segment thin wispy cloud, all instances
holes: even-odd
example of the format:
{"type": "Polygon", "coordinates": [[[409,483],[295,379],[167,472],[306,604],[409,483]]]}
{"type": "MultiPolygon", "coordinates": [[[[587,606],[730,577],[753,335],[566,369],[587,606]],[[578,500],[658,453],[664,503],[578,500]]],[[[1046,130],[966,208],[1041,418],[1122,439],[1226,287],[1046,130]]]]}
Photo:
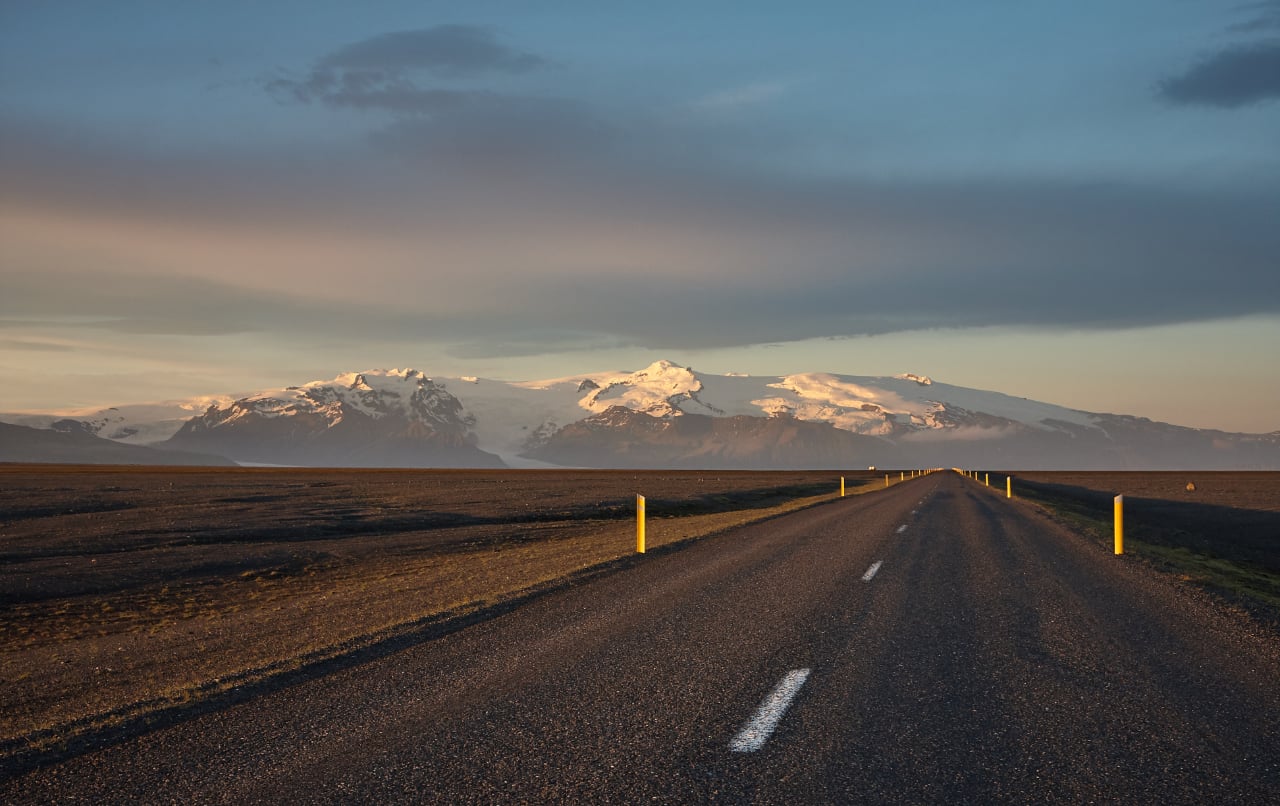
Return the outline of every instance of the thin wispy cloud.
{"type": "Polygon", "coordinates": [[[0,338],[0,350],[14,350],[28,352],[49,352],[62,353],[71,352],[75,349],[64,344],[47,341],[43,341],[28,339],[12,339],[0,338]]]}
{"type": "Polygon", "coordinates": [[[774,80],[758,82],[722,90],[706,95],[693,101],[691,106],[698,109],[718,111],[733,110],[752,107],[769,102],[783,95],[791,87],[788,82],[774,80]]]}

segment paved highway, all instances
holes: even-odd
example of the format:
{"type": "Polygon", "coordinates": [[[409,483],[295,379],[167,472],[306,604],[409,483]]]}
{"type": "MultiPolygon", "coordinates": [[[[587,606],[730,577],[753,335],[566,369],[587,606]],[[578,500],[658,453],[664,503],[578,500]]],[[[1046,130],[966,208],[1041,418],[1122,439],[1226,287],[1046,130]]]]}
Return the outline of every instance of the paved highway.
{"type": "Polygon", "coordinates": [[[951,473],[937,473],[881,491],[840,501],[710,539],[537,599],[504,615],[438,639],[0,783],[0,800],[8,802],[540,802],[975,803],[1020,802],[1265,803],[1280,799],[1280,642],[1216,607],[1199,594],[1063,530],[1025,504],[951,473]]]}

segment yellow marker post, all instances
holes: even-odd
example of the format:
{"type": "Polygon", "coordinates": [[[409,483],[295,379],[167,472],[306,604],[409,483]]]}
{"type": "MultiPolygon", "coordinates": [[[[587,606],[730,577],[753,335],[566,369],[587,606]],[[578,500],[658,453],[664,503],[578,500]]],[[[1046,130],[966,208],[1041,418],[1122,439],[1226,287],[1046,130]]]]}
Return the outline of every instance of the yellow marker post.
{"type": "Polygon", "coordinates": [[[636,495],[637,532],[637,553],[645,553],[646,547],[645,518],[645,497],[642,495],[636,495]]]}
{"type": "Polygon", "coordinates": [[[1006,477],[1006,490],[1007,498],[1011,498],[1012,496],[1011,477],[1006,477]]]}
{"type": "Polygon", "coordinates": [[[840,479],[840,496],[845,498],[845,477],[842,476],[840,479]]]}
{"type": "Polygon", "coordinates": [[[906,480],[905,479],[905,471],[900,471],[900,481],[906,480]]]}
{"type": "Polygon", "coordinates": [[[885,488],[889,487],[890,483],[888,474],[886,474],[885,477],[885,488]]]}
{"type": "Polygon", "coordinates": [[[1123,495],[1117,495],[1114,499],[1114,551],[1115,555],[1121,555],[1124,553],[1123,548],[1123,495]]]}
{"type": "Polygon", "coordinates": [[[985,473],[984,476],[984,480],[985,486],[990,486],[989,483],[989,473],[985,473]]]}

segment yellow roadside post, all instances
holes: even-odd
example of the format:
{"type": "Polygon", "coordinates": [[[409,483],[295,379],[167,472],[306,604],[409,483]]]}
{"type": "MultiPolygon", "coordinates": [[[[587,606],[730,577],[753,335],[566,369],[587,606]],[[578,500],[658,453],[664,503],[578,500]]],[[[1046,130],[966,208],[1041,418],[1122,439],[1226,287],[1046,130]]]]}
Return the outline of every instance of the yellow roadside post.
{"type": "Polygon", "coordinates": [[[990,486],[989,483],[989,473],[985,473],[984,476],[984,480],[985,486],[990,486]]]}
{"type": "Polygon", "coordinates": [[[1124,553],[1123,548],[1123,495],[1117,495],[1114,499],[1114,553],[1121,556],[1124,553]]]}
{"type": "Polygon", "coordinates": [[[845,497],[845,477],[842,476],[840,479],[840,497],[845,497]]]}
{"type": "Polygon", "coordinates": [[[889,487],[890,483],[889,480],[889,476],[887,473],[885,476],[885,488],[889,487]]]}
{"type": "Polygon", "coordinates": [[[1006,490],[1007,498],[1012,498],[1011,476],[1007,476],[1006,481],[1006,490]]]}
{"type": "Polygon", "coordinates": [[[637,553],[645,553],[646,546],[645,521],[645,496],[637,494],[636,499],[637,535],[637,553]]]}

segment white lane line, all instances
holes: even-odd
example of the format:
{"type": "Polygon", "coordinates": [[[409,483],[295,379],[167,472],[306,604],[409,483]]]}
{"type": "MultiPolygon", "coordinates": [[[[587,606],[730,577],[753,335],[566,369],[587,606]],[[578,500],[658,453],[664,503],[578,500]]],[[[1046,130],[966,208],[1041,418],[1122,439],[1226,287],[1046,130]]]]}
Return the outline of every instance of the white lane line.
{"type": "Polygon", "coordinates": [[[751,719],[731,741],[729,747],[732,752],[752,752],[761,748],[770,737],[795,696],[809,675],[811,670],[807,668],[790,671],[762,702],[751,719]]]}
{"type": "Polygon", "coordinates": [[[871,581],[883,564],[883,561],[877,561],[872,564],[862,578],[862,581],[867,582],[871,581]]]}
{"type": "Polygon", "coordinates": [[[897,534],[901,534],[907,530],[907,524],[903,524],[898,527],[896,531],[897,534]]]}

